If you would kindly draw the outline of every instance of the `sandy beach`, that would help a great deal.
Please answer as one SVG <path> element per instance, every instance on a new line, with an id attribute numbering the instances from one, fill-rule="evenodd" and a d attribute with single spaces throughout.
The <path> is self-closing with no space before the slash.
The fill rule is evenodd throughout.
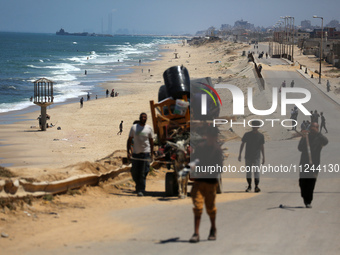
<path id="1" fill-rule="evenodd" d="M 61 180 L 78 175 L 105 172 L 119 167 L 119 158 L 126 155 L 126 142 L 129 130 L 134 120 L 138 119 L 140 112 L 146 112 L 149 117 L 147 124 L 151 125 L 149 100 L 157 101 L 159 87 L 164 84 L 162 74 L 169 66 L 184 65 L 188 70 L 191 79 L 206 77 L 211 77 L 214 83 L 231 81 L 244 90 L 249 86 L 256 86 L 252 63 L 248 63 L 247 57 L 241 55 L 242 51 L 248 51 L 250 45 L 221 42 L 196 47 L 179 44 L 168 45 L 160 60 L 134 67 L 131 74 L 119 77 L 119 81 L 104 83 L 103 88 L 119 92 L 119 96 L 114 98 L 98 95 L 99 99 L 85 100 L 82 109 L 79 103 L 74 103 L 57 106 L 46 111 L 51 117 L 50 122 L 56 125 L 45 132 L 39 131 L 37 117 L 40 113 L 38 106 L 36 111 L 22 116 L 29 120 L 1 126 L 0 133 L 0 165 L 11 165 L 7 168 L 18 177 L 38 181 L 50 181 Z M 27 247 L 42 248 L 58 247 L 80 241 L 88 241 L 105 240 L 113 236 L 120 236 L 137 230 L 130 226 L 115 222 L 108 222 L 115 225 L 115 229 L 107 229 L 108 220 L 105 215 L 108 210 L 117 210 L 128 207 L 137 207 L 159 202 L 156 196 L 149 196 L 138 200 L 132 192 L 134 187 L 127 172 L 115 180 L 106 181 L 95 187 L 88 187 L 49 199 L 35 199 L 31 198 L 24 202 L 15 203 L 16 210 L 0 209 L 1 226 L 0 231 L 10 236 L 0 245 L 1 249 L 6 246 L 9 252 L 25 251 Z M 148 191 L 157 194 L 164 191 L 164 177 L 166 170 L 161 169 L 155 175 L 148 177 L 147 186 Z M 217 197 L 218 201 L 232 201 L 238 199 L 247 199 L 257 195 L 253 193 L 226 193 Z M 101 167 L 93 164 L 115 156 L 115 164 Z M 303 65 L 315 65 L 312 59 L 297 55 L 296 59 Z M 191 199 L 178 200 L 174 198 L 168 203 L 181 204 L 191 204 Z M 123 135 L 117 135 L 120 120 L 124 121 Z M 244 180 L 234 178 L 227 182 L 238 182 L 243 186 Z M 235 130 L 234 138 L 242 135 L 243 130 Z M 50 242 L 55 236 L 61 236 L 58 241 Z M 96 225 L 88 226 L 88 221 L 95 221 Z M 336 86 L 337 78 L 333 77 L 332 83 Z M 229 95 L 222 95 L 224 103 Z M 271 134 L 267 133 L 266 138 L 270 139 Z M 85 234 L 75 236 L 76 232 Z M 282 136 L 288 136 L 286 130 Z"/>

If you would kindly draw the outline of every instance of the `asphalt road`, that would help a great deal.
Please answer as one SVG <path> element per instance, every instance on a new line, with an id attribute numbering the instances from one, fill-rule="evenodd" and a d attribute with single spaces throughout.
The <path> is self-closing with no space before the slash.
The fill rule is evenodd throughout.
<path id="1" fill-rule="evenodd" d="M 114 220 L 134 226 L 134 231 L 106 242 L 82 243 L 56 249 L 47 254 L 198 254 L 340 254 L 340 244 L 338 240 L 340 232 L 340 173 L 331 173 L 328 171 L 320 173 L 316 186 L 312 209 L 305 209 L 298 185 L 298 172 L 262 175 L 260 186 L 263 191 L 256 196 L 248 199 L 217 204 L 218 211 L 217 220 L 218 232 L 217 241 L 206 241 L 210 226 L 209 220 L 205 212 L 202 218 L 202 223 L 200 229 L 201 243 L 193 244 L 187 242 L 193 233 L 193 216 L 191 204 L 169 204 L 165 198 L 163 205 L 150 205 L 140 208 L 132 208 L 111 212 L 110 215 Z M 340 136 L 339 124 L 340 114 L 340 107 L 332 101 L 309 81 L 296 72 L 268 71 L 263 71 L 267 88 L 274 86 L 280 86 L 284 78 L 289 86 L 291 80 L 295 79 L 295 86 L 306 88 L 311 92 L 312 98 L 306 105 L 311 110 L 324 111 L 327 122 L 329 144 L 322 149 L 321 164 L 340 164 L 339 156 Z M 265 144 L 267 164 L 279 165 L 298 164 L 300 155 L 297 149 L 298 139 L 277 141 L 270 141 Z M 223 193 L 243 193 L 247 183 L 232 182 L 225 179 Z M 237 161 L 237 156 L 240 142 L 232 142 L 228 144 L 230 156 L 229 163 L 238 166 L 244 164 Z M 281 60 L 262 59 L 262 61 L 272 65 L 286 63 Z M 224 178 L 237 177 L 245 178 L 243 174 L 225 174 Z M 298 122 L 310 117 L 299 114 Z"/>

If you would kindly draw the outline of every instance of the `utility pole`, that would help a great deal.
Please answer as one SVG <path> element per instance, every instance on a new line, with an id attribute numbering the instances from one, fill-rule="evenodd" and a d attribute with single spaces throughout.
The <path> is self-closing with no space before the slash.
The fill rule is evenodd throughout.
<path id="1" fill-rule="evenodd" d="M 320 47 L 320 51 L 319 55 L 320 53 L 319 63 L 320 61 L 319 66 L 319 84 L 321 84 L 321 69 L 322 53 L 322 48 L 323 44 L 322 46 L 323 40 L 323 17 L 320 17 L 316 15 L 314 15 L 313 18 L 320 18 L 322 20 L 321 31 L 321 38 Z"/>

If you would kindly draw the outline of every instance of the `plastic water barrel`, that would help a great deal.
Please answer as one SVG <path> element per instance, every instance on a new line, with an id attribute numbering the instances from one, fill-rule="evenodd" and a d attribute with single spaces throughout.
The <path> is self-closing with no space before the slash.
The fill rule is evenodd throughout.
<path id="1" fill-rule="evenodd" d="M 190 79 L 188 71 L 184 66 L 173 66 L 164 71 L 163 76 L 163 77 L 167 92 L 167 94 L 175 99 L 181 99 L 183 95 L 187 95 L 189 98 L 190 94 Z"/>
<path id="2" fill-rule="evenodd" d="M 167 89 L 166 91 L 166 87 L 167 86 L 163 85 L 161 86 L 160 86 L 158 94 L 158 102 L 159 102 L 167 98 L 168 98 Z"/>

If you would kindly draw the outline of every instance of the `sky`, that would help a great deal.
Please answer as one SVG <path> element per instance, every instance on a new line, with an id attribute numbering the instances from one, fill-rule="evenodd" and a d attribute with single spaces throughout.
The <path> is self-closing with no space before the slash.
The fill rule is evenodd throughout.
<path id="1" fill-rule="evenodd" d="M 295 18 L 295 25 L 299 25 L 302 20 L 311 20 L 312 25 L 321 25 L 321 19 L 312 19 L 313 15 L 324 17 L 324 25 L 333 19 L 340 20 L 340 0 L 0 0 L 0 31 L 19 32 L 54 33 L 62 27 L 68 32 L 81 32 L 108 33 L 108 16 L 112 15 L 112 32 L 116 33 L 119 29 L 127 29 L 130 33 L 141 34 L 194 34 L 198 31 L 207 29 L 212 26 L 219 29 L 222 24 L 234 25 L 234 21 L 242 19 L 257 26 L 269 27 L 274 25 L 283 16 L 291 16 Z"/>

